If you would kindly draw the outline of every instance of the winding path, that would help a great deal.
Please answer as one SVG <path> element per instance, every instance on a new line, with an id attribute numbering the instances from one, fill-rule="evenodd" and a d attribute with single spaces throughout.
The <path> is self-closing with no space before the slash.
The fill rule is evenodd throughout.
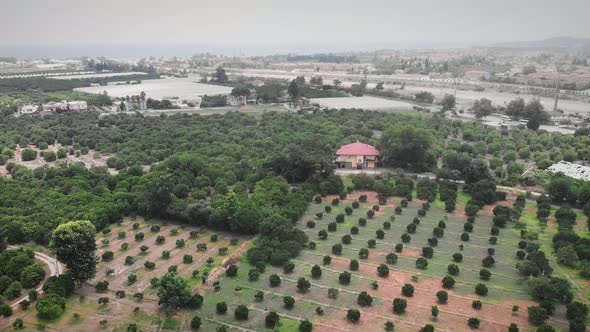
<path id="1" fill-rule="evenodd" d="M 39 261 L 45 264 L 49 269 L 50 273 L 45 279 L 49 277 L 58 275 L 63 274 L 64 270 L 64 265 L 56 260 L 57 259 L 43 253 L 39 252 L 34 252 L 34 258 Z M 25 295 L 10 305 L 14 309 L 18 307 L 20 303 L 26 300 L 29 300 L 29 296 Z M 35 289 L 41 293 L 44 282 L 43 282 Z M 15 246 L 9 246 L 8 248 L 14 250 L 19 248 Z"/>

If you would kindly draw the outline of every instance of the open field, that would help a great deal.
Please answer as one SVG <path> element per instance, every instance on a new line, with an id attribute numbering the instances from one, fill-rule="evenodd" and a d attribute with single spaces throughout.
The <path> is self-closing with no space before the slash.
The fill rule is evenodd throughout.
<path id="1" fill-rule="evenodd" d="M 186 78 L 171 78 L 148 80 L 144 80 L 141 84 L 119 85 L 114 85 L 76 88 L 75 91 L 97 94 L 102 94 L 105 90 L 110 97 L 123 97 L 142 94 L 140 92 L 145 92 L 147 97 L 159 100 L 172 97 L 177 97 L 181 99 L 193 99 L 199 96 L 206 95 L 226 95 L 230 93 L 232 88 L 221 86 L 197 83 L 199 76 L 190 76 Z"/>
<path id="2" fill-rule="evenodd" d="M 43 326 L 49 331 L 91 331 L 100 330 L 99 324 L 101 320 L 108 320 L 106 331 L 125 331 L 128 323 L 136 323 L 141 331 L 187 329 L 193 314 L 187 311 L 181 311 L 170 315 L 160 312 L 156 292 L 150 283 L 150 279 L 164 275 L 171 267 L 176 266 L 178 274 L 188 280 L 194 293 L 203 293 L 203 289 L 213 282 L 216 275 L 215 271 L 227 261 L 237 260 L 239 255 L 246 249 L 250 241 L 244 237 L 240 238 L 218 233 L 214 233 L 196 228 L 158 221 L 144 221 L 139 219 L 135 221 L 127 219 L 120 225 L 112 227 L 110 233 L 97 235 L 98 257 L 107 251 L 113 251 L 113 260 L 99 262 L 95 279 L 77 289 L 74 295 L 67 299 L 66 314 L 54 321 L 41 321 L 35 315 L 35 309 L 17 312 L 9 319 L 0 319 L 0 330 L 6 330 L 15 318 L 22 318 L 27 328 Z M 100 281 L 109 281 L 108 292 L 98 293 L 93 286 Z M 108 305 L 98 305 L 97 300 L 102 297 L 109 297 Z M 156 239 L 159 235 L 165 237 L 165 243 L 156 244 Z M 155 263 L 155 268 L 149 269 L 143 265 L 148 261 Z M 170 250 L 170 259 L 162 258 L 162 252 Z M 136 282 L 129 282 L 127 277 L 132 274 L 137 276 Z M 184 255 L 192 255 L 192 262 L 188 263 L 184 261 Z M 126 294 L 120 298 L 114 294 L 122 289 Z M 143 293 L 143 300 L 138 300 L 133 296 L 137 293 Z M 134 263 L 126 264 L 126 256 L 133 257 Z M 137 233 L 145 234 L 142 240 L 134 239 Z M 152 231 L 152 225 L 160 225 L 160 231 Z M 179 247 L 178 240 L 184 240 L 184 247 Z M 197 249 L 198 244 L 206 245 L 205 249 Z M 220 253 L 220 248 L 228 248 L 226 253 Z M 121 248 L 123 243 L 129 244 L 126 250 Z M 146 246 L 147 250 L 142 253 L 141 246 Z M 109 269 L 113 270 L 112 274 L 106 276 Z M 192 277 L 195 270 L 199 270 L 198 274 Z M 213 241 L 211 235 L 216 235 L 217 239 Z M 73 317 L 77 313 L 79 318 Z M 209 281 L 204 282 L 203 277 Z"/>
<path id="3" fill-rule="evenodd" d="M 376 267 L 386 263 L 385 255 L 395 252 L 395 245 L 402 242 L 400 237 L 417 214 L 422 202 L 415 199 L 398 216 L 393 211 L 400 202 L 400 198 L 390 198 L 363 227 L 358 225 L 358 218 L 367 218 L 366 212 L 377 204 L 376 194 L 368 192 L 351 193 L 328 213 L 323 210 L 336 197 L 326 197 L 321 204 L 312 203 L 299 225 L 318 246 L 314 249 L 306 249 L 292 261 L 295 265 L 294 271 L 286 274 L 281 268 L 269 266 L 257 281 L 248 281 L 248 271 L 254 267 L 242 258 L 237 277 L 223 277 L 220 290 L 208 292 L 200 317 L 255 330 L 263 329 L 265 312 L 276 311 L 282 318 L 282 325 L 278 330 L 289 330 L 294 321 L 307 318 L 314 322 L 314 331 L 364 330 L 369 331 L 381 330 L 385 321 L 392 320 L 399 331 L 417 330 L 426 324 L 433 324 L 438 331 L 468 331 L 467 319 L 474 316 L 481 320 L 481 331 L 506 331 L 510 323 L 517 323 L 522 332 L 536 329 L 528 323 L 527 307 L 536 305 L 527 292 L 525 279 L 520 276 L 515 268 L 519 231 L 508 228 L 501 230 L 496 246 L 489 244 L 491 221 L 491 208 L 485 207 L 477 217 L 469 241 L 463 242 L 460 238 L 466 221 L 459 203 L 455 213 L 448 214 L 434 203 L 419 224 L 409 243 L 405 243 L 402 252 L 397 253 L 397 263 L 388 265 L 391 273 L 386 277 L 379 277 Z M 426 269 L 418 269 L 415 263 L 440 220 L 446 220 L 444 236 L 440 238 Z M 334 222 L 336 215 L 344 213 L 344 208 L 359 198 L 362 193 L 368 195 L 368 201 L 364 203 L 341 223 L 337 223 L 337 231 L 329 232 L 327 240 L 319 240 L 317 235 L 319 230 L 328 230 L 328 224 Z M 453 262 L 452 253 L 463 253 L 463 261 L 459 263 L 460 273 L 454 277 L 456 283 L 453 289 L 443 289 L 441 279 L 447 275 L 447 265 Z M 358 253 L 360 248 L 368 248 L 367 241 L 376 238 L 376 233 L 391 216 L 395 216 L 383 239 L 377 239 L 375 248 L 371 248 L 368 258 L 360 259 Z M 492 273 L 490 281 L 482 281 L 479 276 L 483 258 L 488 255 L 488 248 L 495 248 L 495 265 L 488 268 Z M 249 321 L 235 321 L 232 308 L 244 303 L 251 309 Z M 564 310 L 561 306 L 548 323 L 559 329 L 568 330 Z M 393 298 L 408 299 L 408 308 L 403 315 L 394 314 L 392 310 Z M 357 296 L 363 290 L 373 297 L 373 305 L 366 307 L 357 306 Z M 346 321 L 346 311 L 351 308 L 361 311 L 361 320 L 354 324 Z M 304 277 L 311 282 L 311 289 L 304 294 L 297 290 L 297 279 Z M 226 315 L 215 314 L 215 303 L 225 300 L 230 308 Z M 484 283 L 490 291 L 487 296 L 477 296 L 473 290 L 477 283 Z M 294 297 L 296 302 L 294 308 L 285 310 L 282 299 L 285 294 Z M 406 297 L 401 294 L 403 284 L 411 284 L 416 288 L 413 297 Z M 349 285 L 339 284 L 339 274 L 350 270 L 352 278 Z M 438 304 L 436 294 L 440 290 L 448 291 L 448 304 Z M 282 280 L 280 287 L 269 287 L 269 276 L 273 274 L 279 275 Z M 310 271 L 314 264 L 321 265 L 321 278 L 313 278 Z M 432 321 L 430 311 L 434 304 L 441 310 L 438 319 Z M 358 271 L 351 271 L 348 266 L 351 259 L 357 259 L 360 264 Z M 330 249 L 336 244 L 342 244 L 343 250 L 340 255 L 334 255 Z M 334 299 L 327 296 L 330 288 L 338 288 L 338 297 Z M 472 309 L 473 300 L 479 300 L 484 304 L 481 310 Z M 351 244 L 343 244 L 340 238 L 347 234 L 352 236 Z M 258 291 L 264 292 L 264 301 L 253 300 Z M 325 255 L 331 256 L 331 263 L 323 266 L 322 260 Z M 512 315 L 513 304 L 520 307 L 519 315 Z M 308 220 L 315 221 L 315 228 L 305 227 Z M 358 234 L 350 234 L 353 225 L 359 228 Z M 316 314 L 317 306 L 325 310 L 322 316 Z M 374 280 L 379 285 L 376 291 L 372 286 Z M 315 216 L 320 212 L 325 212 L 321 219 Z M 458 249 L 460 244 L 464 246 L 463 250 Z"/>
<path id="4" fill-rule="evenodd" d="M 338 98 L 315 98 L 311 99 L 311 103 L 316 103 L 323 107 L 339 109 L 344 108 L 353 108 L 371 110 L 385 110 L 408 111 L 413 111 L 413 105 L 405 102 L 374 97 L 366 96 L 362 97 Z"/>

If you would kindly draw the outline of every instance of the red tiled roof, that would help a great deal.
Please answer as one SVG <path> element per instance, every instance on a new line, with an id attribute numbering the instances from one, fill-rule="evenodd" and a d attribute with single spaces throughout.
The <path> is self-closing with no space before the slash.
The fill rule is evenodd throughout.
<path id="1" fill-rule="evenodd" d="M 381 153 L 373 146 L 357 141 L 357 142 L 341 146 L 336 152 L 336 155 L 358 155 L 379 156 Z"/>

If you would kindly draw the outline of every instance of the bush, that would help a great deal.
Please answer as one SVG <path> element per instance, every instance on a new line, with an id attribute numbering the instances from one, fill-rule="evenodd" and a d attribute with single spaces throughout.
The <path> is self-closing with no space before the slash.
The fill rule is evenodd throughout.
<path id="1" fill-rule="evenodd" d="M 425 258 L 421 257 L 417 259 L 415 264 L 418 269 L 426 269 L 428 265 L 428 261 Z"/>
<path id="2" fill-rule="evenodd" d="M 359 294 L 357 298 L 357 304 L 363 307 L 371 305 L 373 300 L 371 296 L 365 291 L 364 291 L 360 293 Z"/>
<path id="3" fill-rule="evenodd" d="M 446 304 L 448 300 L 448 293 L 445 291 L 440 291 L 436 293 L 436 297 L 437 297 L 439 303 L 444 304 Z"/>
<path id="4" fill-rule="evenodd" d="M 226 302 L 222 301 L 216 304 L 216 310 L 217 314 L 224 314 L 226 313 L 228 308 Z"/>
<path id="5" fill-rule="evenodd" d="M 400 314 L 404 313 L 407 307 L 407 300 L 406 300 L 402 298 L 394 298 L 393 303 L 393 312 L 399 314 Z"/>
<path id="6" fill-rule="evenodd" d="M 486 281 L 490 280 L 492 274 L 489 270 L 485 269 L 481 269 L 479 273 L 480 279 Z"/>
<path id="7" fill-rule="evenodd" d="M 455 282 L 454 278 L 453 278 L 449 276 L 445 276 L 442 280 L 442 284 L 443 288 L 450 289 L 452 289 L 454 286 Z"/>
<path id="8" fill-rule="evenodd" d="M 545 309 L 539 306 L 531 306 L 533 307 L 528 307 L 527 312 L 528 310 L 529 320 L 530 322 L 535 325 L 543 325 L 548 318 L 549 320 L 549 316 Z"/>
<path id="9" fill-rule="evenodd" d="M 339 283 L 343 285 L 347 285 L 350 284 L 351 276 L 351 275 L 349 272 L 345 271 L 341 273 L 340 272 L 339 279 Z"/>
<path id="10" fill-rule="evenodd" d="M 447 268 L 449 274 L 454 275 L 452 276 L 457 276 L 460 272 L 460 268 L 455 264 L 449 264 Z"/>
<path id="11" fill-rule="evenodd" d="M 480 325 L 480 320 L 478 318 L 472 317 L 470 318 L 469 318 L 467 323 L 470 328 L 474 329 L 478 329 Z"/>
<path id="12" fill-rule="evenodd" d="M 414 293 L 414 286 L 410 284 L 405 284 L 402 288 L 402 294 L 407 297 L 412 297 Z"/>
<path id="13" fill-rule="evenodd" d="M 352 259 L 349 264 L 349 269 L 353 271 L 358 271 L 359 267 L 359 263 L 356 259 Z"/>
<path id="14" fill-rule="evenodd" d="M 294 263 L 290 262 L 287 262 L 283 267 L 283 271 L 285 274 L 289 274 L 293 271 L 295 267 Z"/>
<path id="15" fill-rule="evenodd" d="M 458 263 L 462 262 L 463 258 L 463 255 L 460 253 L 456 253 L 452 255 L 453 261 Z"/>
<path id="16" fill-rule="evenodd" d="M 461 238 L 461 240 L 467 242 L 465 241 L 469 241 L 470 237 L 468 233 L 462 233 Z"/>
<path id="17" fill-rule="evenodd" d="M 269 312 L 265 318 L 265 324 L 266 328 L 272 329 L 273 328 L 277 325 L 280 319 L 280 317 L 276 312 L 272 311 L 270 312 Z"/>
<path id="18" fill-rule="evenodd" d="M 190 322 L 191 329 L 196 330 L 198 330 L 200 327 L 202 323 L 200 317 L 196 316 L 194 316 L 191 320 L 191 324 Z"/>
<path id="19" fill-rule="evenodd" d="M 299 332 L 311 332 L 313 329 L 313 325 L 309 320 L 305 319 L 306 320 L 300 321 L 299 328 Z"/>
<path id="20" fill-rule="evenodd" d="M 387 266 L 388 265 L 382 264 L 377 267 L 377 269 L 378 275 L 381 277 L 387 277 L 389 274 L 389 267 Z"/>
<path id="21" fill-rule="evenodd" d="M 397 253 L 401 253 L 403 250 L 403 244 L 399 243 L 395 245 L 395 252 Z"/>
<path id="22" fill-rule="evenodd" d="M 238 270 L 238 266 L 234 264 L 231 264 L 226 271 L 226 276 L 230 277 L 234 277 L 237 276 Z"/>
<path id="23" fill-rule="evenodd" d="M 398 259 L 398 256 L 394 253 L 390 253 L 386 256 L 386 260 L 387 264 L 396 264 Z"/>
<path id="24" fill-rule="evenodd" d="M 588 308 L 587 304 L 582 303 L 577 301 L 573 301 L 566 306 L 566 316 L 568 320 L 579 318 L 585 319 L 587 316 L 589 312 L 589 308 Z"/>
<path id="25" fill-rule="evenodd" d="M 482 302 L 479 300 L 476 300 L 472 301 L 472 308 L 476 310 L 480 310 L 482 307 Z"/>
<path id="26" fill-rule="evenodd" d="M 359 311 L 355 309 L 349 309 L 346 317 L 349 322 L 353 323 L 357 323 L 360 319 L 361 315 L 360 311 Z"/>
<path id="27" fill-rule="evenodd" d="M 482 296 L 486 296 L 488 293 L 488 289 L 486 285 L 480 283 L 475 286 L 475 293 L 478 295 Z"/>
<path id="28" fill-rule="evenodd" d="M 0 304 L 0 316 L 7 317 L 8 317 L 12 316 L 13 312 L 13 311 L 10 305 L 6 304 Z"/>
<path id="29" fill-rule="evenodd" d="M 248 320 L 249 312 L 249 310 L 247 306 L 243 305 L 238 305 L 235 310 L 234 312 L 234 316 L 236 320 L 242 320 L 240 321 Z"/>
<path id="30" fill-rule="evenodd" d="M 276 287 L 280 286 L 281 282 L 281 278 L 278 275 L 274 274 L 269 276 L 269 283 L 271 287 Z"/>
<path id="31" fill-rule="evenodd" d="M 283 299 L 284 304 L 285 308 L 290 309 L 294 308 L 295 300 L 293 297 L 289 296 L 284 296 Z"/>
<path id="32" fill-rule="evenodd" d="M 423 247 L 422 250 L 422 256 L 426 258 L 432 258 L 433 256 L 434 251 L 432 247 Z"/>
<path id="33" fill-rule="evenodd" d="M 65 299 L 58 295 L 53 293 L 49 293 L 44 296 L 37 302 L 36 306 L 37 314 L 40 318 L 48 320 L 52 320 L 62 316 L 65 311 Z"/>

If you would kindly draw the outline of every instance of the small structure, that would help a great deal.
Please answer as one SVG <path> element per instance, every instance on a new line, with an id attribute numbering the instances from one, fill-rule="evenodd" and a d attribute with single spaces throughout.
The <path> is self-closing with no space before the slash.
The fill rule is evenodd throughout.
<path id="1" fill-rule="evenodd" d="M 337 157 L 336 162 L 338 168 L 353 169 L 374 169 L 377 161 L 377 157 L 380 156 L 380 152 L 375 147 L 358 141 L 354 143 L 341 146 L 336 152 Z"/>
<path id="2" fill-rule="evenodd" d="M 483 70 L 472 70 L 464 72 L 466 73 L 464 77 L 465 79 L 477 81 L 483 78 L 484 79 L 488 79 L 491 77 L 491 73 L 487 71 Z"/>
<path id="3" fill-rule="evenodd" d="M 80 111 L 84 111 L 88 109 L 87 101 L 68 101 L 64 100 L 60 102 L 50 102 L 42 105 L 42 110 L 45 111 L 57 112 L 59 113 L 63 112 Z"/>
<path id="4" fill-rule="evenodd" d="M 19 109 L 14 115 L 17 116 L 31 114 L 38 114 L 40 109 L 39 105 L 27 104 L 28 105 L 24 105 L 21 107 Z"/>
<path id="5" fill-rule="evenodd" d="M 563 160 L 555 164 L 554 164 L 547 168 L 547 171 L 556 174 L 560 173 L 568 177 L 578 180 L 586 181 L 590 181 L 590 167 L 586 166 L 565 161 Z"/>
<path id="6" fill-rule="evenodd" d="M 236 96 L 230 95 L 228 96 L 227 97 L 227 104 L 229 104 L 231 106 L 243 106 L 247 104 L 247 100 L 248 100 L 246 96 Z"/>

